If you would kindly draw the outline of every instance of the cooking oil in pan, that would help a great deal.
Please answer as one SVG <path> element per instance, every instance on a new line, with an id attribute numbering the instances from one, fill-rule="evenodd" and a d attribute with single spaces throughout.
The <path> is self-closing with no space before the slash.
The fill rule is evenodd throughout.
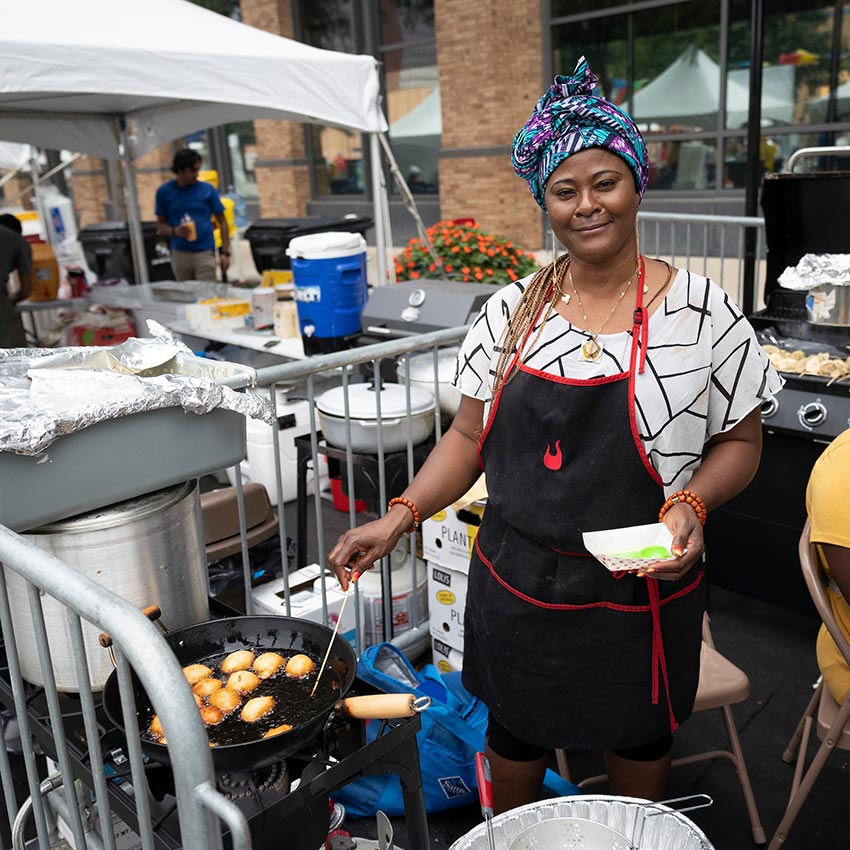
<path id="1" fill-rule="evenodd" d="M 273 676 L 264 680 L 253 690 L 243 695 L 241 704 L 220 723 L 206 726 L 211 746 L 223 746 L 260 741 L 268 730 L 286 724 L 294 729 L 329 710 L 341 695 L 341 676 L 347 671 L 337 671 L 334 665 L 344 663 L 332 661 L 322 677 L 315 695 L 311 699 L 310 694 L 318 674 L 320 659 L 302 650 L 299 654 L 307 655 L 314 661 L 315 669 L 305 678 L 294 678 L 287 675 L 283 665 Z M 248 699 L 270 695 L 274 700 L 274 709 L 256 722 L 250 723 L 241 720 L 240 713 Z M 222 660 L 230 653 L 222 653 L 196 661 L 214 670 L 212 677 L 226 682 L 227 674 L 220 673 Z M 139 713 L 143 739 L 158 743 L 158 738 L 150 733 L 149 728 L 153 715 L 152 708 L 148 705 L 146 711 Z M 262 652 L 276 651 L 272 648 L 263 647 Z"/>

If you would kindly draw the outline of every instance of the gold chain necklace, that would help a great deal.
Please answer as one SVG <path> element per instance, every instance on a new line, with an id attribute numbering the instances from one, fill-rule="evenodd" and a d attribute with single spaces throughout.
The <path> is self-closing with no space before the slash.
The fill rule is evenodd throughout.
<path id="1" fill-rule="evenodd" d="M 567 266 L 567 276 L 589 334 L 589 338 L 581 347 L 580 359 L 584 361 L 599 362 L 605 346 L 597 339 L 625 296 L 630 287 L 635 274 L 639 267 L 634 270 L 628 280 L 623 283 L 624 288 L 608 315 L 595 333 L 591 328 L 579 295 L 574 283 L 570 267 Z"/>

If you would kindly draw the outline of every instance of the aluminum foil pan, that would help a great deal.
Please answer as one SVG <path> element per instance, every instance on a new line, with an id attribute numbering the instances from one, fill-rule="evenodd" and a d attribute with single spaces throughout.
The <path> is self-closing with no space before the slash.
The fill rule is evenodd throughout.
<path id="1" fill-rule="evenodd" d="M 133 338 L 115 347 L 73 347 L 58 349 L 0 349 L 0 450 L 29 455 L 41 454 L 57 438 L 100 422 L 133 414 L 170 407 L 179 407 L 188 412 L 203 414 L 217 408 L 233 411 L 274 425 L 270 401 L 254 393 L 239 393 L 221 384 L 235 379 L 241 385 L 253 386 L 257 380 L 255 370 L 245 366 L 195 357 L 187 347 L 158 323 L 149 320 L 149 330 L 156 335 L 152 338 Z"/>
<path id="2" fill-rule="evenodd" d="M 704 834 L 687 816 L 664 805 L 634 798 L 605 795 L 579 795 L 542 801 L 523 806 L 497 816 L 492 821 L 496 850 L 507 850 L 522 833 L 537 823 L 556 818 L 580 818 L 609 826 L 626 837 L 635 850 L 715 850 Z M 482 823 L 453 843 L 449 850 L 489 850 L 486 825 Z M 540 847 L 540 850 L 561 850 L 561 848 Z"/>
<path id="3" fill-rule="evenodd" d="M 778 283 L 786 289 L 797 290 L 808 290 L 826 284 L 834 286 L 850 286 L 850 254 L 805 254 L 796 266 L 789 266 L 778 277 Z"/>

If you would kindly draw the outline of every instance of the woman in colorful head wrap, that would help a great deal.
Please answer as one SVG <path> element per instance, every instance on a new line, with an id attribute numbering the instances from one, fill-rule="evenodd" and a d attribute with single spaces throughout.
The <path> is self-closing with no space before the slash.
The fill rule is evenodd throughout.
<path id="1" fill-rule="evenodd" d="M 536 799 L 552 748 L 605 750 L 611 793 L 658 799 L 664 796 L 673 731 L 691 712 L 697 685 L 706 585 L 702 569 L 703 527 L 707 512 L 742 491 L 756 470 L 761 449 L 760 404 L 782 386 L 744 317 L 721 289 L 707 279 L 640 255 L 635 222 L 649 171 L 645 143 L 630 116 L 593 92 L 597 81 L 582 58 L 573 77 L 558 76 L 514 141 L 513 162 L 567 253 L 532 276 L 506 287 L 487 301 L 460 348 L 455 384 L 463 395 L 458 413 L 420 472 L 380 520 L 346 533 L 328 557 L 342 584 L 390 551 L 403 533 L 464 495 L 484 468 L 489 498 L 470 562 L 463 630 L 463 683 L 490 708 L 487 742 L 496 810 L 503 811 Z M 603 557 L 584 533 L 649 526 L 651 541 L 632 531 Z"/>

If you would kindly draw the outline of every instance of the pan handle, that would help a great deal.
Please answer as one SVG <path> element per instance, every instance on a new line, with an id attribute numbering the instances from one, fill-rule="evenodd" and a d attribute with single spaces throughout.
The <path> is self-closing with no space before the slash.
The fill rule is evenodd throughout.
<path id="1" fill-rule="evenodd" d="M 152 605 L 142 609 L 142 613 L 150 620 L 157 623 L 163 631 L 167 634 L 170 630 L 161 622 L 160 618 L 162 613 L 160 608 L 156 605 Z M 104 632 L 99 634 L 98 641 L 101 646 L 108 649 L 110 659 L 114 668 L 116 665 L 114 654 L 112 649 L 113 643 L 112 639 L 109 634 Z"/>
<path id="2" fill-rule="evenodd" d="M 421 697 L 417 698 L 410 694 L 380 694 L 375 695 L 346 698 L 336 703 L 335 709 L 340 712 L 350 717 L 358 719 L 390 719 L 410 717 L 427 709 L 431 703 L 431 699 L 427 697 Z"/>

